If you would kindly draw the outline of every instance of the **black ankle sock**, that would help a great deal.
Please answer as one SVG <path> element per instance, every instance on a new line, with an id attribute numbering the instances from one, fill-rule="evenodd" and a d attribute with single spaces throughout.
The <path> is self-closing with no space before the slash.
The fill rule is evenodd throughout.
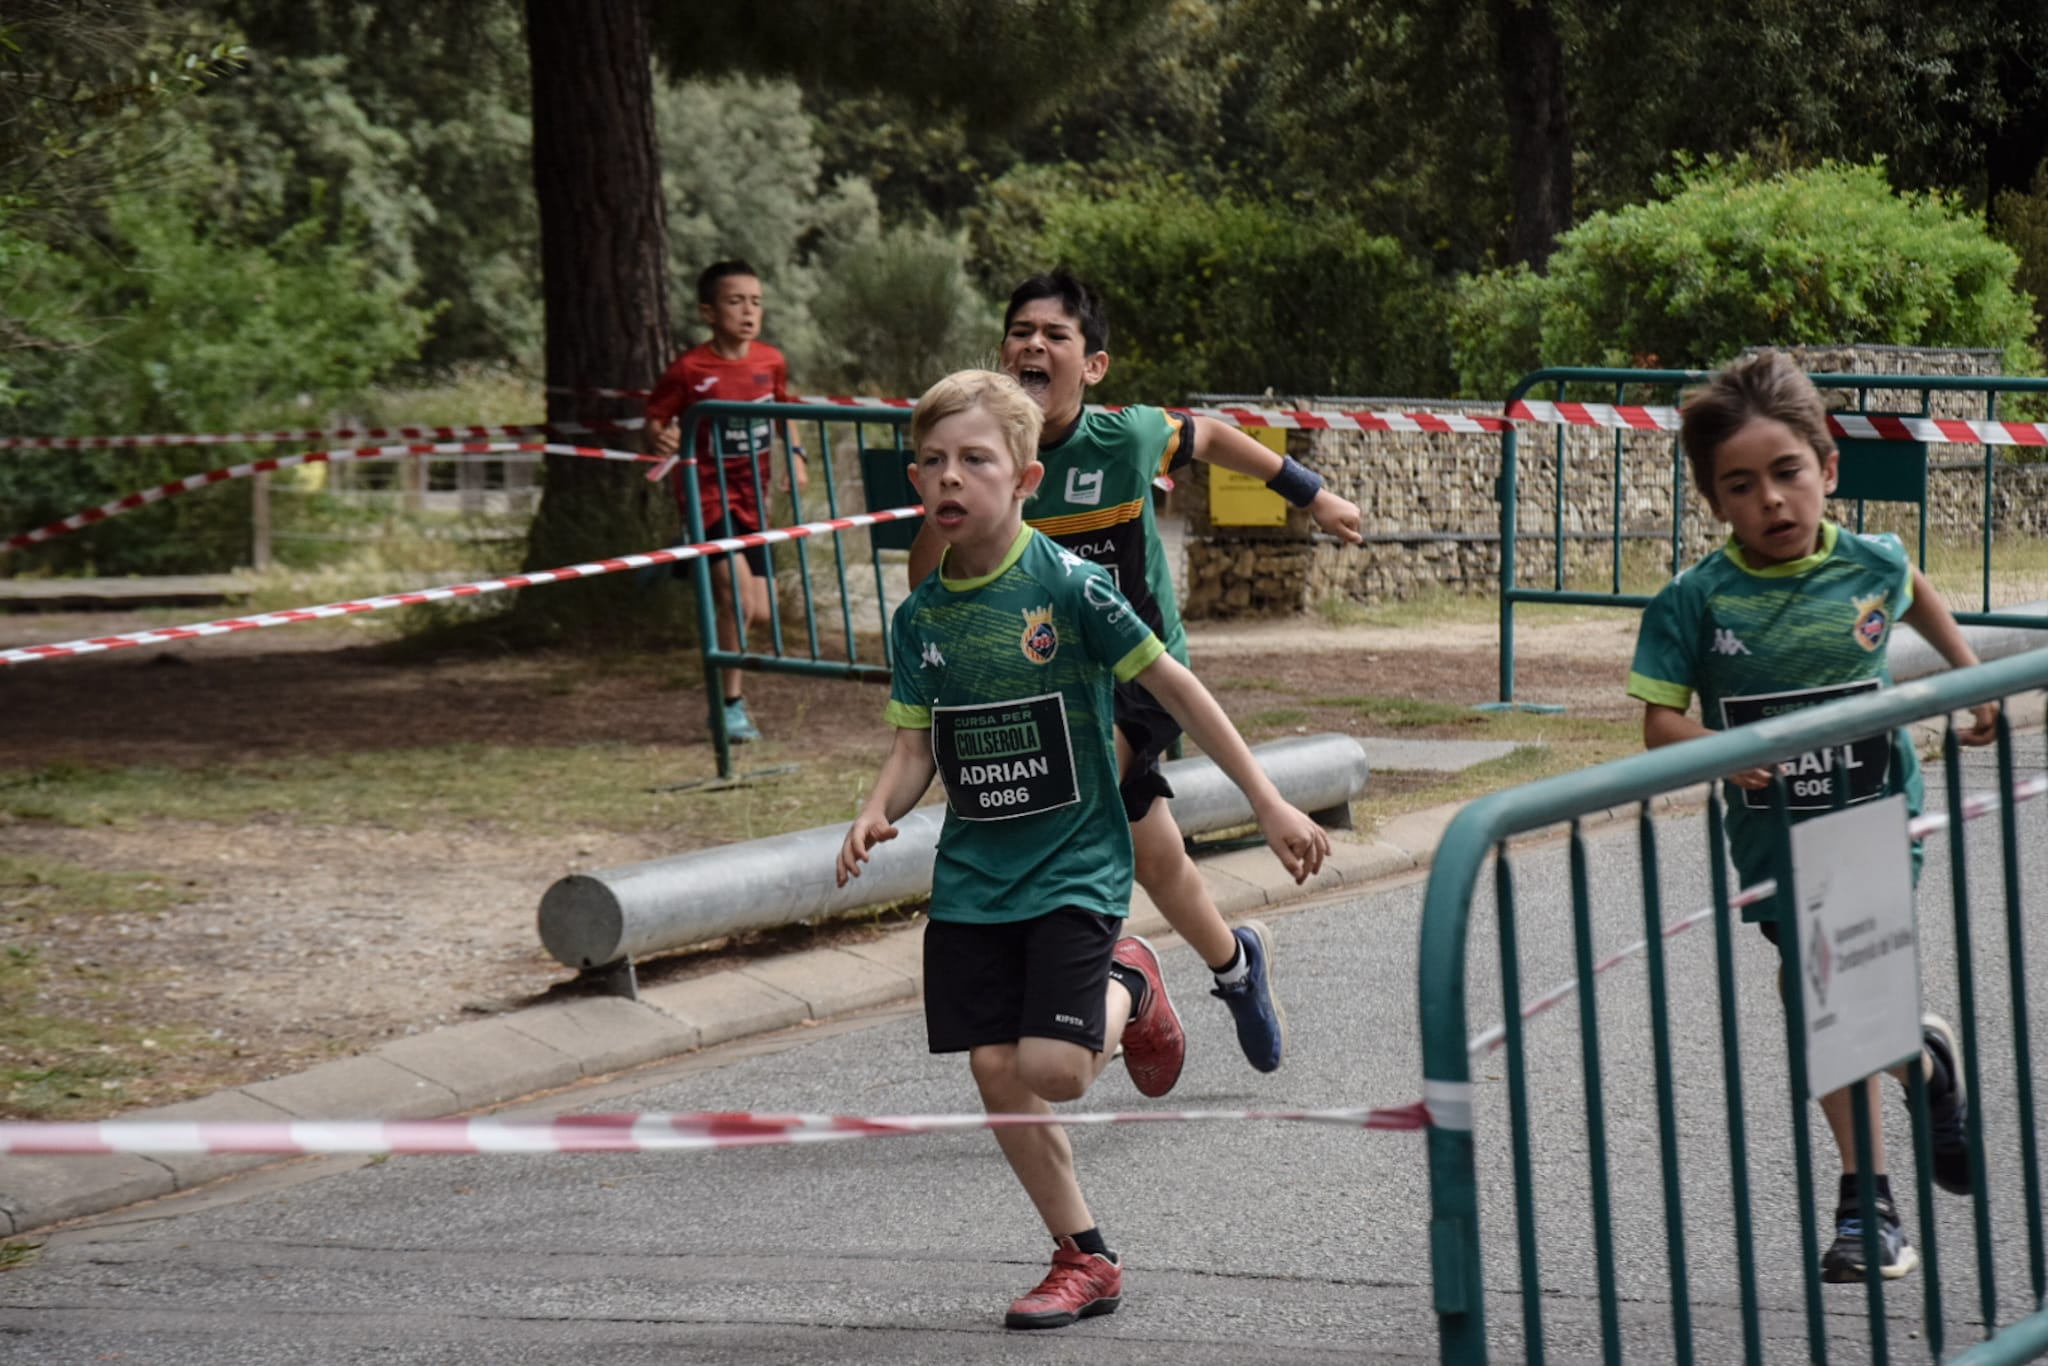
<path id="1" fill-rule="evenodd" d="M 1097 1226 L 1070 1236 L 1077 1249 L 1082 1252 L 1114 1260 Z"/>
<path id="2" fill-rule="evenodd" d="M 1857 1175 L 1845 1172 L 1839 1179 L 1837 1211 L 1854 1211 L 1858 1207 Z M 1874 1177 L 1877 1198 L 1888 1203 L 1892 1201 L 1892 1192 L 1888 1174 L 1879 1174 Z"/>
<path id="3" fill-rule="evenodd" d="M 1136 1018 L 1143 1010 L 1149 986 L 1143 973 L 1121 962 L 1112 962 L 1109 968 L 1110 978 L 1124 986 L 1132 1000 L 1131 1017 Z"/>
<path id="4" fill-rule="evenodd" d="M 1219 977 L 1236 969 L 1244 959 L 1244 951 L 1242 943 L 1237 941 L 1233 935 L 1233 954 L 1223 965 L 1209 965 L 1212 974 Z"/>

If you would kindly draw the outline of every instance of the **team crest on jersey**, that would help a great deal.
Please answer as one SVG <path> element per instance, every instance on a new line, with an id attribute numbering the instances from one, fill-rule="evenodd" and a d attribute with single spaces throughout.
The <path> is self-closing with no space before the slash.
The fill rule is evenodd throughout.
<path id="1" fill-rule="evenodd" d="M 1867 651 L 1875 651 L 1883 645 L 1890 619 L 1885 609 L 1886 595 L 1880 594 L 1865 598 L 1853 599 L 1853 605 L 1858 613 L 1853 629 L 1853 635 L 1857 643 Z"/>
<path id="2" fill-rule="evenodd" d="M 1041 608 L 1023 610 L 1025 625 L 1020 644 L 1024 655 L 1034 663 L 1048 664 L 1056 655 L 1059 644 L 1057 633 L 1052 622 L 1053 610 L 1049 605 Z"/>

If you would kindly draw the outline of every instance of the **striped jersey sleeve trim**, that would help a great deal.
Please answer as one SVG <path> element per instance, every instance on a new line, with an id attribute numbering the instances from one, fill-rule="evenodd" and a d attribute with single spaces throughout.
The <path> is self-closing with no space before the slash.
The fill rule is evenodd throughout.
<path id="1" fill-rule="evenodd" d="M 1096 530 L 1134 520 L 1142 515 L 1143 500 L 1139 499 L 1097 511 L 1029 520 L 1031 527 L 1054 537 Z"/>
<path id="2" fill-rule="evenodd" d="M 1691 689 L 1681 685 L 1651 678 L 1631 670 L 1627 682 L 1627 694 L 1642 701 L 1683 710 L 1689 707 L 1693 695 Z"/>
<path id="3" fill-rule="evenodd" d="M 1117 681 L 1130 682 L 1166 652 L 1164 644 L 1155 636 L 1150 636 L 1146 641 L 1130 650 L 1112 669 Z"/>
<path id="4" fill-rule="evenodd" d="M 885 708 L 885 720 L 892 726 L 903 729 L 930 730 L 932 723 L 930 708 L 909 705 L 891 698 Z"/>

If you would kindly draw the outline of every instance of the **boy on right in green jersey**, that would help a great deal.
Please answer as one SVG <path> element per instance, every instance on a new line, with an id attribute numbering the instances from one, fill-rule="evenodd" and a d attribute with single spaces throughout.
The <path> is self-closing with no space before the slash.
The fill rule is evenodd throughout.
<path id="1" fill-rule="evenodd" d="M 1979 662 L 1940 597 L 1891 534 L 1857 535 L 1823 518 L 1825 502 L 1836 486 L 1838 457 L 1819 392 L 1782 353 L 1762 352 L 1721 372 L 1682 406 L 1682 439 L 1696 486 L 1731 532 L 1726 545 L 1666 584 L 1645 610 L 1627 691 L 1645 704 L 1644 741 L 1650 749 L 1890 684 L 1885 652 L 1894 623 L 1908 623 L 1955 668 Z M 1834 782 L 1846 783 L 1848 805 L 1904 792 L 1914 815 L 1920 810 L 1922 787 L 1917 754 L 1903 730 L 1856 743 L 1846 764 L 1817 760 L 1786 767 L 1828 776 L 1788 795 L 1794 822 L 1835 810 Z M 1927 1082 L 1935 1182 L 1949 1192 L 1968 1194 L 1971 1168 L 1964 1136 L 1966 1100 L 1953 1032 L 1938 1016 L 1925 1015 L 1920 1065 Z M 1834 1240 L 1822 1257 L 1823 1280 L 1856 1282 L 1865 1276 L 1850 1087 L 1819 1099 L 1843 1164 Z M 1759 767 L 1728 778 L 1726 835 L 1743 887 L 1771 877 L 1771 771 Z M 1882 1275 L 1889 1280 L 1912 1271 L 1919 1259 L 1904 1237 L 1885 1168 L 1876 1076 L 1868 1080 Z M 1979 705 L 1961 742 L 1981 746 L 1994 736 L 1997 703 Z M 1779 910 L 1773 904 L 1760 911 L 1759 930 L 1779 943 Z M 1697 693 L 1701 719 L 1687 714 Z"/>

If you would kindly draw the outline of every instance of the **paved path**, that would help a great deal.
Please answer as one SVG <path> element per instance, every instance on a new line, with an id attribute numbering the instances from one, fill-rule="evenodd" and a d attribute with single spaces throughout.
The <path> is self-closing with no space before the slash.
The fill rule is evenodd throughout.
<path id="1" fill-rule="evenodd" d="M 314 1160 L 284 1166 L 53 1233 L 35 1264 L 0 1277 L 0 1335 L 13 1362 L 541 1362 L 596 1354 L 610 1362 L 1321 1362 L 1434 1358 L 1419 1136 L 1244 1123 L 1123 1126 L 1079 1131 L 1075 1142 L 1094 1207 L 1132 1269 L 1124 1310 L 1052 1335 L 1005 1334 L 999 1309 L 1040 1274 L 1044 1238 L 985 1134 L 699 1154 Z M 1165 964 L 1193 1040 L 1188 1074 L 1163 1108 L 1394 1104 L 1414 1099 L 1420 1062 L 1413 993 L 1419 874 L 1269 912 L 1293 1035 L 1286 1067 L 1268 1078 L 1245 1068 L 1186 948 L 1168 948 Z M 925 1055 L 915 1008 L 902 1004 L 704 1049 L 690 1058 L 556 1094 L 528 1111 L 765 1108 L 878 1114 L 972 1110 L 964 1067 Z M 1631 1359 L 1668 1361 L 1668 1295 L 1639 964 L 1603 977 L 1598 991 L 1616 1175 L 1624 1332 Z M 1597 1308 L 1590 1292 L 1575 1010 L 1547 1014 L 1532 1031 L 1538 1204 L 1552 1361 L 1597 1356 Z M 1771 1359 L 1803 1359 L 1773 958 L 1758 936 L 1737 936 L 1742 1026 L 1751 1064 L 1748 1111 Z M 1734 1319 L 1713 1012 L 1708 1007 L 1678 1028 L 1690 1275 L 1705 1361 L 1727 1360 Z M 1502 1360 L 1519 1356 L 1503 1088 L 1480 1077 L 1488 1312 Z M 1563 847 L 1552 842 L 1517 857 L 1527 991 L 1570 975 Z M 1629 824 L 1593 831 L 1599 947 L 1640 934 Z M 1705 903 L 1703 823 L 1681 812 L 1659 821 L 1669 912 Z M 1934 847 L 1921 893 L 1929 1003 L 1952 1009 L 1945 848 Z M 2011 1101 L 2000 1083 L 1989 1098 L 2007 1300 L 2015 1292 Z M 1937 1204 L 1953 1321 L 1973 1306 L 1959 1201 Z M 1488 908 L 1478 908 L 1472 953 L 1474 1026 L 1498 1015 Z M 1834 1361 L 1860 1360 L 1861 1291 L 1829 1289 Z M 1893 1287 L 1894 1353 L 1910 1360 L 1924 1276 Z M 1996 899 L 1978 861 L 1979 970 L 1997 973 Z M 1694 933 L 1672 943 L 1673 980 L 1697 985 L 1712 940 Z M 1113 1070 L 1084 1104 L 1094 1110 L 1146 1106 Z M 2042 877 L 2043 811 L 2027 809 L 2028 878 Z M 2002 996 L 1986 995 L 1986 1042 L 1999 1047 Z M 2032 980 L 2048 981 L 2039 927 L 2030 942 Z"/>

